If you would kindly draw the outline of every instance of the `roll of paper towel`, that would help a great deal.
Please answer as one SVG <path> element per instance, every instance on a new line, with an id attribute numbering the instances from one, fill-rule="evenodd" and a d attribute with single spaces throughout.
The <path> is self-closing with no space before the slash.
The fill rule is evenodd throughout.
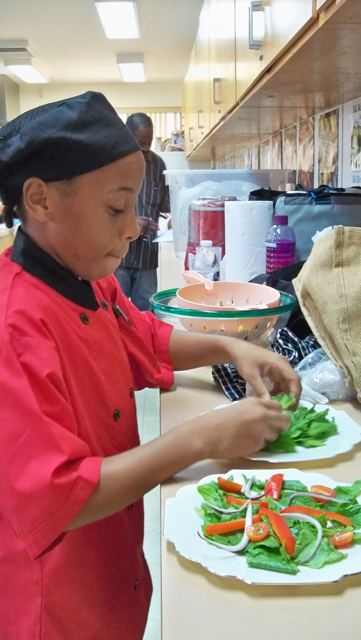
<path id="1" fill-rule="evenodd" d="M 258 275 L 265 272 L 266 266 L 266 252 L 265 241 L 266 235 L 273 222 L 273 203 L 269 201 L 225 201 L 225 281 L 242 281 L 246 282 Z"/>

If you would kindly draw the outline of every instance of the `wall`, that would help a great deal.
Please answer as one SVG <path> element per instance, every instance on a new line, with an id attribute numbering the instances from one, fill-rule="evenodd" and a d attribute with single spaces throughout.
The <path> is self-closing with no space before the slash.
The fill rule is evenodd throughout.
<path id="1" fill-rule="evenodd" d="M 21 113 L 37 106 L 81 94 L 88 90 L 100 91 L 104 94 L 115 109 L 131 107 L 145 108 L 150 107 L 180 107 L 182 103 L 183 82 L 153 83 L 120 83 L 69 84 L 20 85 L 20 109 Z"/>

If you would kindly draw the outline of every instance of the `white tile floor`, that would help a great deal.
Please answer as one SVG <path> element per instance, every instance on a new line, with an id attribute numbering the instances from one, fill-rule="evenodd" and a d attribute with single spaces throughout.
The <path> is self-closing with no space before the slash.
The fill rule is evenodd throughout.
<path id="1" fill-rule="evenodd" d="M 160 490 L 159 486 L 147 493 L 144 500 L 145 516 L 145 535 L 144 548 L 153 583 L 153 593 L 144 640 L 160 640 L 161 636 L 161 589 L 160 580 L 161 570 L 160 547 L 161 543 L 160 516 Z M 158 436 L 160 432 L 159 389 L 146 389 L 136 392 L 136 401 L 139 432 L 141 443 L 147 442 Z"/>

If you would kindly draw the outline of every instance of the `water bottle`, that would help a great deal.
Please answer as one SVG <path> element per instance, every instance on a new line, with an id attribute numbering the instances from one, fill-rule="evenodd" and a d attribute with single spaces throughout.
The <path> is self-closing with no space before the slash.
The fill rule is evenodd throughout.
<path id="1" fill-rule="evenodd" d="M 202 240 L 199 247 L 196 248 L 196 253 L 193 260 L 192 269 L 200 273 L 211 281 L 219 281 L 220 262 L 211 240 Z"/>
<path id="2" fill-rule="evenodd" d="M 295 252 L 296 240 L 295 235 L 292 229 L 288 224 L 288 215 L 274 215 L 274 223 L 266 235 L 266 272 L 268 273 L 275 270 L 295 263 Z"/>

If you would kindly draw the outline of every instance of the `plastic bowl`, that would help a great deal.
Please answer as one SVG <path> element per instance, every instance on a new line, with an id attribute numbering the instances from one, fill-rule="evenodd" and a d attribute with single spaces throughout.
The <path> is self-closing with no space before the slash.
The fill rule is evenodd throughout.
<path id="1" fill-rule="evenodd" d="M 156 317 L 170 324 L 179 329 L 185 329 L 191 332 L 231 336 L 240 338 L 261 346 L 267 347 L 273 342 L 276 332 L 286 325 L 293 309 L 299 305 L 295 296 L 280 291 L 279 306 L 260 310 L 240 311 L 221 308 L 216 311 L 210 310 L 184 309 L 179 307 L 176 288 L 155 293 L 150 300 Z"/>
<path id="2" fill-rule="evenodd" d="M 280 292 L 274 288 L 264 285 L 245 282 L 234 282 L 218 281 L 213 283 L 212 289 L 207 289 L 203 283 L 189 284 L 179 288 L 177 292 L 178 304 L 179 308 L 206 310 L 213 310 L 220 311 L 221 309 L 238 308 L 242 310 L 262 309 L 266 307 L 274 307 L 279 305 Z"/>

